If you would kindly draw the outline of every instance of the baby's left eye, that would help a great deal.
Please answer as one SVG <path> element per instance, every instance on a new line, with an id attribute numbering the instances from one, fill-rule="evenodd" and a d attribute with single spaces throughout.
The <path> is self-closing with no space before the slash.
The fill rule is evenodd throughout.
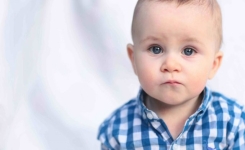
<path id="1" fill-rule="evenodd" d="M 192 48 L 185 48 L 182 53 L 187 56 L 191 56 L 192 55 L 197 52 Z"/>
<path id="2" fill-rule="evenodd" d="M 159 46 L 153 46 L 149 48 L 150 52 L 152 52 L 152 53 L 157 55 L 158 54 L 162 53 L 163 51 L 161 47 Z"/>

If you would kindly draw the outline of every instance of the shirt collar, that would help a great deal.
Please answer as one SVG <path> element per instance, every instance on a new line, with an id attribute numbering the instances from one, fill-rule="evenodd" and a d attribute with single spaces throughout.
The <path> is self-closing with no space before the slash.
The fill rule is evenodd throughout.
<path id="1" fill-rule="evenodd" d="M 137 105 L 139 112 L 139 114 L 143 119 L 144 120 L 148 122 L 147 120 L 150 119 L 159 119 L 157 115 L 152 111 L 147 108 L 146 107 L 144 103 L 144 99 L 146 95 L 145 91 L 141 88 L 140 89 L 136 99 L 137 101 Z M 205 87 L 203 91 L 203 99 L 201 104 L 198 109 L 192 116 L 193 117 L 199 115 L 197 116 L 201 117 L 207 109 L 210 104 L 212 99 L 211 92 L 209 88 Z"/>
<path id="2" fill-rule="evenodd" d="M 198 109 L 194 115 L 196 114 L 200 114 L 198 115 L 202 116 L 209 106 L 212 100 L 212 96 L 211 91 L 208 87 L 205 87 L 203 91 L 203 99 L 201 104 Z"/>

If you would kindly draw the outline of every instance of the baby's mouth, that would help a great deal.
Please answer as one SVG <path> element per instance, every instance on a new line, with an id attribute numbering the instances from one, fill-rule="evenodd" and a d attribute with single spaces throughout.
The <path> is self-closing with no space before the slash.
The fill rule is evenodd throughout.
<path id="1" fill-rule="evenodd" d="M 164 83 L 164 84 L 175 85 L 181 84 L 181 83 L 175 80 L 169 80 L 165 82 Z"/>

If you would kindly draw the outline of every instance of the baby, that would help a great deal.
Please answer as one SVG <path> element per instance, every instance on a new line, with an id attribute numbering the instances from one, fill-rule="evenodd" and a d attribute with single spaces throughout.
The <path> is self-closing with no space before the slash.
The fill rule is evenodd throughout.
<path id="1" fill-rule="evenodd" d="M 143 150 L 197 150 L 228 149 L 245 150 L 245 113 L 244 106 L 233 100 L 228 98 L 221 94 L 213 91 L 206 87 L 207 80 L 212 79 L 220 66 L 223 56 L 220 50 L 222 39 L 222 18 L 220 8 L 216 0 L 138 0 L 134 13 L 132 25 L 132 33 L 133 45 L 128 43 L 127 48 L 128 55 L 134 71 L 138 78 L 141 86 L 137 97 L 128 102 L 119 108 L 108 118 L 101 125 L 99 131 L 98 138 L 101 142 L 101 149 L 106 150 L 123 149 L 132 150 L 136 149 Z"/>

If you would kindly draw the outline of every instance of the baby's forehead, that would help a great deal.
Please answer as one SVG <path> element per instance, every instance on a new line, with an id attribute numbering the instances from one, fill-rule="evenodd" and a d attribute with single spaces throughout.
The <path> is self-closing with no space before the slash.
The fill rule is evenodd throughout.
<path id="1" fill-rule="evenodd" d="M 214 4 L 215 3 L 211 2 L 215 0 L 138 0 L 138 1 L 135 7 L 134 15 L 135 19 L 141 12 L 145 12 L 145 10 L 150 8 L 155 7 L 158 5 L 171 5 L 175 4 L 177 6 L 175 7 L 187 6 L 194 7 L 198 7 L 198 9 L 202 9 L 208 12 L 213 13 L 214 11 L 214 9 L 216 9 Z M 157 3 L 157 5 L 149 5 L 152 3 Z M 218 6 L 217 4 L 216 8 Z"/>
<path id="2" fill-rule="evenodd" d="M 155 2 L 160 4 L 161 3 L 175 3 L 179 5 L 179 6 L 184 5 L 198 5 L 203 6 L 205 5 L 211 7 L 216 6 L 214 5 L 218 4 L 216 0 L 138 0 L 136 4 L 136 7 L 141 5 L 142 4 L 151 2 Z"/>

